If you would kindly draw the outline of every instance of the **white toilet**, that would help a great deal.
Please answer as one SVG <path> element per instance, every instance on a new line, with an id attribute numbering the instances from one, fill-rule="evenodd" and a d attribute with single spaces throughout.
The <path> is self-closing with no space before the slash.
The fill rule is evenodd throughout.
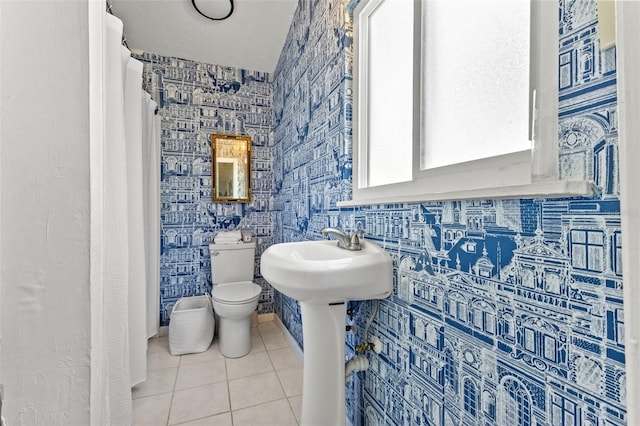
<path id="1" fill-rule="evenodd" d="M 218 328 L 219 348 L 223 356 L 230 358 L 237 358 L 245 355 L 251 350 L 251 315 L 256 309 L 261 291 L 261 287 L 252 282 L 254 276 L 255 242 L 241 243 L 215 243 L 209 245 L 211 260 L 213 289 L 211 294 L 214 312 L 217 318 Z"/>

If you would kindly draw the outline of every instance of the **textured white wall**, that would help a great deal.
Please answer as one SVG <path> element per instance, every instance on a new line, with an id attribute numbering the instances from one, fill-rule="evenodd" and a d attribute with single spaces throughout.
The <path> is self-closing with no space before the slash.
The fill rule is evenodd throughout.
<path id="1" fill-rule="evenodd" d="M 0 167 L 1 197 L 0 212 L 1 360 L 0 381 L 5 387 L 4 415 L 10 425 L 89 425 L 90 321 L 89 290 L 89 127 L 87 3 L 79 0 L 59 2 L 1 0 L 0 5 L 1 120 L 0 131 L 1 144 Z"/>

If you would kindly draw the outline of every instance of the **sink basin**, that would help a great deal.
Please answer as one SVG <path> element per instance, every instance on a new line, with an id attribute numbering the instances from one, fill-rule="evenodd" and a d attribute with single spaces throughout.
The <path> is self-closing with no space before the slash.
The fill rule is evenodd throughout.
<path id="1" fill-rule="evenodd" d="M 261 256 L 261 274 L 272 286 L 285 295 L 301 302 L 314 303 L 328 303 L 357 300 L 381 299 L 390 295 L 393 287 L 392 268 L 392 259 L 378 244 L 365 240 L 361 240 L 361 251 L 351 251 L 337 247 L 336 240 L 320 240 L 277 244 L 270 246 Z"/>

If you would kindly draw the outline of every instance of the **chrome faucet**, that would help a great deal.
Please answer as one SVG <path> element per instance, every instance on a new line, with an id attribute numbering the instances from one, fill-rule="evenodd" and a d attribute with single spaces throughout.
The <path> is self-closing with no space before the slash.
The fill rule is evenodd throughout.
<path id="1" fill-rule="evenodd" d="M 338 227 L 326 227 L 321 230 L 323 235 L 332 235 L 336 237 L 338 242 L 338 247 L 348 250 L 353 251 L 361 250 L 359 238 L 364 234 L 364 231 L 360 230 L 355 231 L 350 237 L 342 228 Z"/>

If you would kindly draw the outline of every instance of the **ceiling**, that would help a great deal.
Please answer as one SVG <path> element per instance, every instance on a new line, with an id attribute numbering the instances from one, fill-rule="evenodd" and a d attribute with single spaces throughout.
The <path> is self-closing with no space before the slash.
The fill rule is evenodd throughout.
<path id="1" fill-rule="evenodd" d="M 123 21 L 126 40 L 130 50 L 139 50 L 212 64 L 236 67 L 254 71 L 274 72 L 299 0 L 233 0 L 234 10 L 230 17 L 222 21 L 212 21 L 200 15 L 194 8 L 191 0 L 110 0 L 113 14 Z M 230 0 L 194 0 L 201 11 L 215 17 L 222 17 L 230 11 Z"/>

